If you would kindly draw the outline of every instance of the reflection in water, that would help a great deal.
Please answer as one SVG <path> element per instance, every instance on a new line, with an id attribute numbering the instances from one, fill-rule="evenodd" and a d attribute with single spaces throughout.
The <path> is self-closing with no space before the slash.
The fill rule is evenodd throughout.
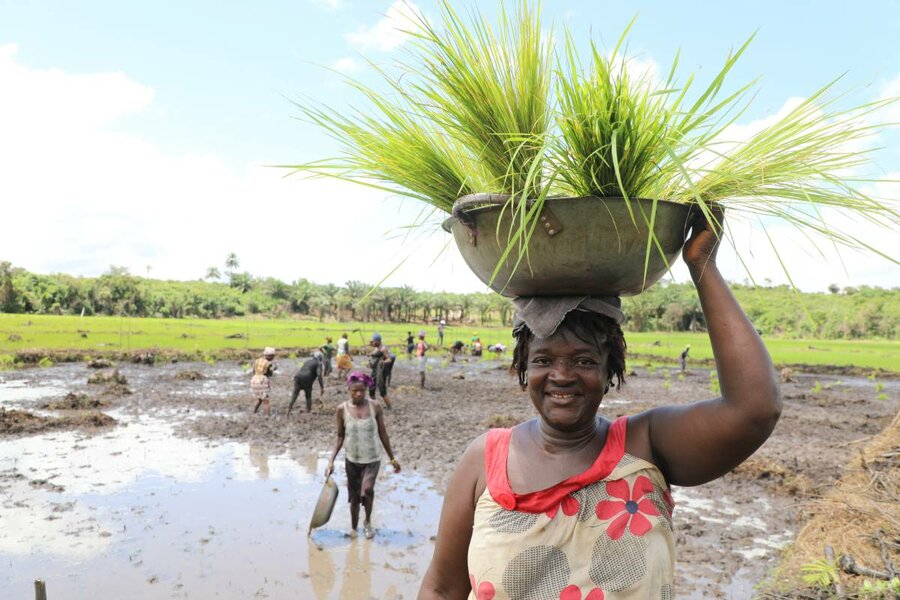
<path id="1" fill-rule="evenodd" d="M 332 550 L 319 545 L 311 538 L 307 538 L 308 560 L 309 575 L 312 585 L 316 600 L 327 600 L 335 583 L 335 570 L 331 555 Z"/>
<path id="2" fill-rule="evenodd" d="M 344 571 L 344 577 L 341 589 L 340 600 L 354 600 L 371 598 L 371 576 L 370 551 L 373 542 L 358 537 L 351 545 L 348 551 Z"/>
<path id="3" fill-rule="evenodd" d="M 413 473 L 387 474 L 380 482 L 379 527 L 375 540 L 348 539 L 349 515 L 344 503 L 337 507 L 329 524 L 308 538 L 305 533 L 319 492 L 325 453 L 308 452 L 268 454 L 260 447 L 230 442 L 216 444 L 174 437 L 169 420 L 113 411 L 121 426 L 93 437 L 76 432 L 58 432 L 8 440 L 0 445 L 0 565 L 0 598 L 24 598 L 36 573 L 53 584 L 54 593 L 71 600 L 117 597 L 139 600 L 164 597 L 249 597 L 347 599 L 413 597 L 432 550 L 430 539 L 438 518 L 441 499 L 428 480 Z M 266 507 L 248 520 L 248 507 Z"/>
<path id="4" fill-rule="evenodd" d="M 268 479 L 269 477 L 268 454 L 262 446 L 251 442 L 249 445 L 249 459 L 252 465 L 257 469 L 260 479 Z"/>

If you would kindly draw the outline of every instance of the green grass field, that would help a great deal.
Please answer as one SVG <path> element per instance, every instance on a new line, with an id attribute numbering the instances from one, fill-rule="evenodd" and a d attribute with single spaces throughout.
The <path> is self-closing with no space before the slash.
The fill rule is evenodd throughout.
<path id="1" fill-rule="evenodd" d="M 398 353 L 404 344 L 407 330 L 417 334 L 422 325 L 382 323 L 323 323 L 313 320 L 261 320 L 251 319 L 227 320 L 170 319 L 0 314 L 0 355 L 13 355 L 24 350 L 59 350 L 76 351 L 87 355 L 112 351 L 134 352 L 138 350 L 159 349 L 215 355 L 217 351 L 227 349 L 260 349 L 268 345 L 284 350 L 319 346 L 328 334 L 336 340 L 344 332 L 348 333 L 351 346 L 360 346 L 376 331 L 382 334 L 387 344 Z M 881 340 L 816 340 L 764 338 L 776 364 L 798 364 L 879 369 L 900 373 L 900 342 Z M 679 333 L 631 333 L 625 331 L 630 352 L 675 361 L 686 344 L 691 344 L 691 359 L 712 359 L 711 347 L 705 334 Z M 474 333 L 478 333 L 486 346 L 498 342 L 510 345 L 512 341 L 509 328 L 495 325 L 473 327 L 448 326 L 445 331 L 445 346 L 458 339 L 468 343 Z M 424 326 L 429 342 L 436 342 L 436 325 Z"/>

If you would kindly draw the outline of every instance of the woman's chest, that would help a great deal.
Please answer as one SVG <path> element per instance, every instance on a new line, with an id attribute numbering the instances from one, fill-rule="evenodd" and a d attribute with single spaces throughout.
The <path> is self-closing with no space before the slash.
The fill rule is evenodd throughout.
<path id="1" fill-rule="evenodd" d="M 664 597 L 670 592 L 674 565 L 674 539 L 672 535 L 671 510 L 663 489 L 657 487 L 646 475 L 638 474 L 632 477 L 600 481 L 575 491 L 540 513 L 506 509 L 495 502 L 487 491 L 478 501 L 468 559 L 475 599 L 479 589 L 493 588 L 495 599 L 555 598 L 573 598 Z"/>

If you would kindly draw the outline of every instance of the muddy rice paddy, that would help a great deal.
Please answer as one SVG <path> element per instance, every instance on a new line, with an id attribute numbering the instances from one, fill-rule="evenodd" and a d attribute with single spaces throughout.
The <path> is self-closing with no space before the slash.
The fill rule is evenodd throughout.
<path id="1" fill-rule="evenodd" d="M 313 412 L 285 415 L 295 361 L 283 359 L 273 383 L 273 416 L 250 415 L 249 377 L 238 362 L 118 366 L 119 377 L 100 383 L 87 383 L 98 370 L 75 364 L 0 373 L 0 565 L 0 598 L 29 598 L 36 578 L 46 579 L 49 599 L 110 598 L 413 598 L 431 555 L 441 500 L 456 460 L 470 440 L 492 425 L 506 426 L 534 416 L 530 404 L 500 360 L 451 363 L 431 358 L 427 388 L 420 391 L 413 363 L 400 359 L 392 377 L 394 410 L 387 414 L 387 424 L 403 473 L 382 472 L 377 485 L 374 540 L 348 538 L 349 518 L 343 490 L 330 523 L 307 537 L 307 528 L 333 440 L 335 406 L 346 398 L 343 385 L 328 379 L 324 395 L 315 388 Z M 799 373 L 783 387 L 785 410 L 777 429 L 765 446 L 736 472 L 703 487 L 675 489 L 679 598 L 749 598 L 803 523 L 805 506 L 840 478 L 845 463 L 869 437 L 879 432 L 900 408 L 900 382 Z M 708 370 L 678 371 L 635 364 L 625 388 L 608 396 L 601 410 L 609 419 L 664 404 L 683 403 L 715 395 Z M 341 461 L 336 478 L 344 486 Z"/>

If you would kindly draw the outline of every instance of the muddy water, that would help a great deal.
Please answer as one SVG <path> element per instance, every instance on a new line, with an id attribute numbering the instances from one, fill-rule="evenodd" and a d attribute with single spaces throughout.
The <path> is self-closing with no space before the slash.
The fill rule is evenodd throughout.
<path id="1" fill-rule="evenodd" d="M 401 359 L 394 371 L 391 411 L 385 420 L 405 473 L 380 475 L 376 508 L 377 537 L 372 542 L 343 536 L 350 523 L 343 491 L 331 523 L 308 539 L 305 532 L 324 469 L 322 454 L 333 444 L 335 407 L 347 396 L 342 384 L 327 380 L 324 395 L 316 387 L 313 411 L 285 415 L 293 361 L 284 360 L 273 384 L 272 419 L 249 415 L 248 377 L 241 365 L 231 362 L 147 366 L 119 365 L 132 395 L 107 395 L 103 387 L 85 383 L 90 372 L 82 363 L 0 373 L 0 406 L 32 410 L 71 391 L 108 400 L 118 426 L 91 434 L 73 431 L 0 439 L 0 572 L 0 598 L 29 598 L 35 577 L 47 579 L 51 598 L 244 598 L 412 598 L 430 556 L 442 490 L 462 449 L 492 422 L 514 423 L 534 416 L 529 402 L 499 361 L 429 361 L 427 388 L 420 389 L 414 363 Z M 776 563 L 780 550 L 800 527 L 805 499 L 784 488 L 779 478 L 734 473 L 698 488 L 675 489 L 678 598 L 748 598 Z M 899 382 L 798 373 L 796 382 L 784 385 L 785 411 L 775 433 L 756 456 L 806 479 L 815 495 L 828 489 L 860 442 L 875 434 L 900 408 Z M 637 367 L 627 386 L 605 398 L 601 410 L 608 419 L 662 405 L 681 404 L 709 397 L 708 370 L 690 371 L 684 375 Z M 178 379 L 187 370 L 200 372 L 200 380 Z"/>
<path id="2" fill-rule="evenodd" d="M 322 481 L 325 457 L 305 451 L 270 454 L 254 444 L 201 442 L 173 437 L 168 421 L 151 416 L 130 417 L 116 410 L 110 413 L 124 425 L 106 434 L 90 437 L 72 432 L 18 439 L 0 443 L 0 565 L 0 598 L 27 598 L 35 578 L 46 579 L 50 598 L 233 598 L 256 597 L 291 598 L 412 598 L 432 551 L 431 532 L 439 514 L 440 498 L 428 480 L 416 475 L 385 473 L 379 479 L 375 511 L 376 537 L 372 540 L 348 538 L 349 516 L 343 490 L 331 522 L 307 537 L 308 522 Z"/>

